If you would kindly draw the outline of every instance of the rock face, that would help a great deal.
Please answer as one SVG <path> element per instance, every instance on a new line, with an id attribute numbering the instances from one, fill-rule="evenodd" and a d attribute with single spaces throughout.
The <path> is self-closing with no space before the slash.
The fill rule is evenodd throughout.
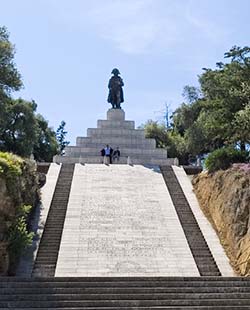
<path id="1" fill-rule="evenodd" d="M 247 165 L 235 165 L 232 168 L 225 171 L 219 171 L 213 174 L 203 173 L 200 174 L 193 179 L 194 190 L 199 201 L 201 207 L 214 226 L 227 253 L 236 271 L 242 275 L 250 275 L 250 225 L 249 221 L 250 205 L 250 174 Z"/>

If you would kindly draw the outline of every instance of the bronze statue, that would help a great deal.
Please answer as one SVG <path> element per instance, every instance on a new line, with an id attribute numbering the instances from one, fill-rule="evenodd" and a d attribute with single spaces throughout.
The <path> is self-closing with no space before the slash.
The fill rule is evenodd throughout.
<path id="1" fill-rule="evenodd" d="M 109 93 L 107 101 L 110 103 L 111 103 L 113 109 L 121 109 L 121 103 L 124 102 L 124 99 L 122 86 L 124 86 L 123 80 L 122 79 L 119 75 L 120 73 L 118 69 L 116 68 L 112 70 L 111 74 L 113 74 L 114 75 L 110 78 L 108 86 L 109 90 Z"/>

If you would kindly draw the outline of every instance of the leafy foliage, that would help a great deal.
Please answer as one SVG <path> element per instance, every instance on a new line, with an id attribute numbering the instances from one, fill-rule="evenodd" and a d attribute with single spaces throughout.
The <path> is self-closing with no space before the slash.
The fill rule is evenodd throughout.
<path id="1" fill-rule="evenodd" d="M 59 148 L 59 154 L 62 155 L 64 154 L 64 150 L 65 148 L 70 142 L 66 140 L 67 131 L 65 131 L 66 122 L 65 121 L 61 121 L 61 123 L 58 128 L 56 132 L 56 136 Z"/>
<path id="2" fill-rule="evenodd" d="M 184 95 L 188 102 L 183 104 L 174 112 L 173 119 L 173 130 L 181 135 L 185 138 L 187 152 L 193 155 L 210 152 L 218 148 L 231 145 L 232 147 L 239 145 L 243 151 L 250 142 L 250 121 L 249 123 L 250 110 L 249 106 L 250 102 L 250 48 L 246 47 L 242 48 L 234 46 L 229 52 L 225 53 L 225 57 L 230 59 L 231 61 L 227 63 L 220 62 L 216 64 L 216 69 L 203 69 L 204 71 L 199 78 L 200 90 L 194 87 L 188 86 L 184 87 Z"/>
<path id="3" fill-rule="evenodd" d="M 169 138 L 167 132 L 167 128 L 162 124 L 158 124 L 158 122 L 152 120 L 148 120 L 148 121 L 140 127 L 145 130 L 145 134 L 146 138 L 152 138 L 156 140 L 156 146 L 159 148 L 166 148 L 169 142 Z"/>
<path id="4" fill-rule="evenodd" d="M 50 162 L 52 161 L 54 155 L 57 154 L 58 150 L 58 144 L 56 139 L 56 135 L 53 129 L 48 126 L 48 122 L 44 119 L 42 115 L 38 114 L 36 117 L 37 127 L 36 136 L 36 140 L 34 144 L 33 151 L 34 157 L 37 161 L 41 161 Z"/>
<path id="5" fill-rule="evenodd" d="M 0 152 L 0 188 L 7 188 L 1 194 L 4 201 L 0 201 L 1 209 L 0 219 L 3 226 L 0 230 L 4 233 L 3 237 L 8 241 L 8 251 L 10 255 L 10 266 L 14 268 L 19 256 L 32 241 L 33 234 L 28 232 L 27 223 L 27 218 L 31 210 L 31 206 L 35 206 L 36 203 L 39 196 L 39 187 L 35 164 L 29 160 L 25 160 L 16 155 L 10 153 Z"/>
<path id="6" fill-rule="evenodd" d="M 22 171 L 23 160 L 19 157 L 13 154 L 4 152 L 0 152 L 0 175 L 4 175 L 12 177 L 19 176 L 21 175 Z"/>
<path id="7" fill-rule="evenodd" d="M 6 114 L 4 119 L 1 123 L 5 125 L 0 127 L 0 137 L 1 145 L 0 143 L 1 150 L 6 151 L 12 152 L 21 156 L 28 157 L 32 153 L 34 141 L 36 140 L 37 134 L 37 126 L 35 114 L 36 106 L 35 102 L 28 102 L 19 98 L 18 100 L 12 100 L 6 104 Z"/>
<path id="8" fill-rule="evenodd" d="M 0 99 L 4 97 L 9 95 L 11 91 L 15 91 L 19 90 L 22 86 L 21 76 L 19 72 L 17 70 L 14 61 L 14 57 L 15 51 L 14 46 L 10 43 L 9 38 L 9 33 L 8 33 L 6 28 L 4 27 L 0 27 Z"/>
<path id="9" fill-rule="evenodd" d="M 27 205 L 23 205 L 18 208 L 16 213 L 15 218 L 12 222 L 11 226 L 9 227 L 8 234 L 8 249 L 13 261 L 14 260 L 17 259 L 29 245 L 31 245 L 34 234 L 32 232 L 28 232 L 27 227 L 27 218 L 30 212 L 32 207 Z"/>
<path id="10" fill-rule="evenodd" d="M 164 124 L 159 124 L 158 122 L 151 120 L 150 120 L 140 127 L 145 130 L 146 137 L 148 138 L 152 138 L 156 140 L 156 146 L 159 148 L 163 148 L 167 149 L 168 153 L 168 156 L 173 158 L 178 157 L 181 164 L 185 164 L 187 162 L 188 156 L 187 158 L 186 145 L 183 136 L 176 132 L 168 129 Z"/>
<path id="11" fill-rule="evenodd" d="M 236 163 L 246 162 L 248 160 L 248 156 L 249 156 L 248 152 L 235 149 L 231 147 L 225 147 L 216 150 L 211 153 L 210 153 L 205 162 L 205 165 L 209 172 L 214 172 L 221 169 L 225 170 L 229 168 L 231 164 Z"/>
<path id="12" fill-rule="evenodd" d="M 9 40 L 9 35 L 5 27 L 0 27 L 0 150 L 11 152 L 24 157 L 28 157 L 34 152 L 35 159 L 39 161 L 51 161 L 53 156 L 58 152 L 58 145 L 56 139 L 56 135 L 53 129 L 48 126 L 48 122 L 40 115 L 36 115 L 37 104 L 33 101 L 27 101 L 20 98 L 16 100 L 11 97 L 11 92 L 19 90 L 22 86 L 21 75 L 17 70 L 14 61 L 15 50 L 14 47 Z"/>

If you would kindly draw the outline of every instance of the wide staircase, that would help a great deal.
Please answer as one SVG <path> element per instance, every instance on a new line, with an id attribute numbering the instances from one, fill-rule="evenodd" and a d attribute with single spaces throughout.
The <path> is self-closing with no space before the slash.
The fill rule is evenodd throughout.
<path id="1" fill-rule="evenodd" d="M 124 174 L 121 181 L 126 182 L 125 175 L 132 183 L 135 175 L 141 173 L 141 184 L 137 187 L 132 184 L 128 189 L 131 196 L 136 197 L 136 191 L 142 187 L 144 191 L 138 194 L 143 201 L 143 205 L 137 206 L 144 217 L 143 208 L 150 207 L 151 203 L 156 203 L 156 195 L 152 201 L 146 199 L 152 196 L 150 190 L 155 192 L 154 183 L 157 183 L 157 188 L 164 189 L 162 183 L 165 183 L 181 225 L 188 245 L 200 276 L 136 276 L 131 273 L 129 276 L 85 276 L 55 277 L 55 272 L 58 261 L 60 247 L 67 209 L 70 205 L 70 198 L 81 185 L 86 193 L 84 197 L 86 203 L 89 196 L 88 189 L 94 190 L 92 186 L 87 187 L 80 182 L 88 181 L 91 169 L 80 165 L 63 164 L 59 174 L 50 208 L 33 271 L 32 277 L 0 277 L 0 309 L 59 309 L 75 310 L 80 309 L 98 309 L 102 310 L 117 309 L 129 310 L 136 309 L 216 309 L 250 309 L 250 279 L 239 277 L 223 277 L 203 235 L 172 167 L 168 166 L 161 166 L 162 179 L 160 172 L 152 169 L 128 167 L 130 175 L 121 167 Z M 100 165 L 99 169 L 106 169 L 106 176 L 115 178 L 119 169 L 111 166 Z M 104 191 L 92 174 L 91 179 L 95 185 L 94 189 L 99 193 L 99 200 L 102 201 Z M 116 186 L 120 194 L 116 198 L 127 189 L 118 182 L 119 178 L 113 180 L 112 190 L 116 192 Z M 150 221 L 155 225 L 157 218 L 154 213 L 157 208 L 155 204 Z M 78 170 L 77 186 L 72 185 L 73 174 L 76 175 Z M 160 234 L 164 233 L 165 222 L 158 222 L 163 225 Z M 164 190 L 160 194 L 161 199 L 165 199 Z M 169 246 L 173 243 L 175 237 L 171 236 Z M 105 175 L 102 170 L 103 183 L 106 183 Z M 154 257 L 149 257 L 150 261 L 155 264 Z M 166 270 L 168 264 L 172 261 L 166 261 L 166 266 L 162 263 Z M 173 213 L 168 224 L 174 220 Z M 172 210 L 168 209 L 164 214 L 168 214 Z M 92 229 L 89 221 L 88 229 Z M 75 201 L 78 196 L 71 198 Z M 179 264 L 183 263 L 181 258 Z M 109 201 L 109 207 L 112 207 Z M 142 235 L 148 231 L 145 230 Z M 189 268 L 187 264 L 187 273 Z"/>
<path id="2" fill-rule="evenodd" d="M 37 278 L 33 279 L 5 278 L 1 279 L 0 286 L 0 309 L 49 309 L 53 310 L 60 309 L 68 310 L 85 309 L 98 309 L 102 310 L 121 309 L 125 310 L 146 309 L 170 309 L 174 310 L 187 309 L 214 309 L 218 310 L 223 309 L 231 310 L 250 309 L 250 280 L 246 278 L 198 277 L 179 278 L 174 277 L 162 278 L 109 278 Z"/>

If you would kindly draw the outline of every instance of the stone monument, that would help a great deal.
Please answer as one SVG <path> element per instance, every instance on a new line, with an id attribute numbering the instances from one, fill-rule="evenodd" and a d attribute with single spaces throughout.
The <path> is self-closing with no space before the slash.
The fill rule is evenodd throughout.
<path id="1" fill-rule="evenodd" d="M 135 125 L 134 121 L 125 119 L 125 113 L 120 104 L 124 101 L 122 86 L 124 85 L 123 81 L 119 75 L 121 73 L 116 68 L 111 71 L 113 75 L 110 79 L 108 84 L 109 90 L 108 101 L 113 107 L 107 111 L 107 118 L 104 120 L 97 120 L 97 128 L 87 128 L 87 137 L 77 137 L 75 146 L 67 146 L 65 149 L 65 155 L 63 156 L 56 155 L 53 160 L 54 162 L 61 163 L 102 163 L 101 150 L 108 144 L 114 149 L 119 147 L 121 154 L 119 164 L 142 164 L 165 165 L 171 165 L 175 162 L 173 158 L 167 158 L 167 150 L 165 149 L 156 148 L 156 142 L 154 139 L 146 138 L 145 133 L 143 129 L 135 129 Z"/>

